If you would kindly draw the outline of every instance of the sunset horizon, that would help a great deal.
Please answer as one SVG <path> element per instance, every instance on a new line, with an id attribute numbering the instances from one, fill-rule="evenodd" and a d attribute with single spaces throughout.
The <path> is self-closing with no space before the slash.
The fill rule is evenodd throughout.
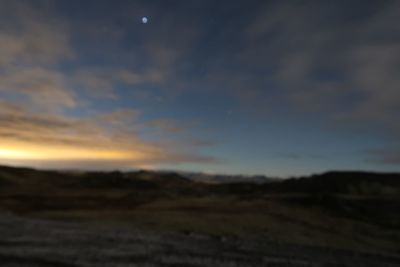
<path id="1" fill-rule="evenodd" d="M 1 1 L 0 56 L 0 164 L 57 169 L 92 169 L 105 170 L 139 168 L 242 174 L 259 174 L 283 177 L 319 173 L 330 170 L 359 170 L 385 172 L 400 172 L 399 113 L 399 45 L 397 16 L 400 6 L 396 1 L 343 3 L 250 1 L 249 5 L 237 0 L 231 3 L 163 1 L 103 1 Z"/>
<path id="2" fill-rule="evenodd" d="M 179 267 L 328 267 L 400 267 L 400 0 L 82 0 L 0 0 L 0 265 L 7 267 Z"/>

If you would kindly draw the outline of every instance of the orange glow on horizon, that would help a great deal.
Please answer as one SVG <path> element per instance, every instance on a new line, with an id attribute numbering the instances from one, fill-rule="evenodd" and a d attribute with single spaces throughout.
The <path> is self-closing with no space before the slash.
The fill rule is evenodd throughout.
<path id="1" fill-rule="evenodd" d="M 68 147 L 46 147 L 42 146 L 18 147 L 8 147 L 0 146 L 0 159 L 13 160 L 44 160 L 48 161 L 55 160 L 140 160 L 147 157 L 142 153 L 137 152 L 113 150 L 99 149 L 88 149 Z"/>

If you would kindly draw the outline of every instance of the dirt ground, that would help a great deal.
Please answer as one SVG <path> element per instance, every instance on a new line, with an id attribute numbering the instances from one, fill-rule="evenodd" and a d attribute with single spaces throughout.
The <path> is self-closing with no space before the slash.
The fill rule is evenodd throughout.
<path id="1" fill-rule="evenodd" d="M 231 238 L 220 236 L 211 236 L 195 234 L 190 232 L 178 233 L 134 229 L 122 225 L 114 224 L 103 225 L 90 223 L 54 221 L 22 217 L 3 211 L 0 215 L 0 260 L 1 266 L 25 266 L 34 267 L 38 266 L 93 267 L 105 266 L 109 267 L 146 266 L 219 266 L 223 267 L 250 266 L 375 266 L 385 267 L 400 266 L 400 258 L 396 257 L 353 252 L 328 248 L 296 245 L 271 241 L 264 238 Z"/>

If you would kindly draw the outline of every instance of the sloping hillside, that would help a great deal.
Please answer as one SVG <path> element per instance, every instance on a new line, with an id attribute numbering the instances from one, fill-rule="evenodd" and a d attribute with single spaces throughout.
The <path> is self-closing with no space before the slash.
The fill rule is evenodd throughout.
<path id="1" fill-rule="evenodd" d="M 226 237 L 240 238 L 254 236 L 271 240 L 307 245 L 329 247 L 351 250 L 396 255 L 400 254 L 400 215 L 399 174 L 333 172 L 295 179 L 284 180 L 261 184 L 251 183 L 204 183 L 193 181 L 175 173 L 160 173 L 148 171 L 125 172 L 70 172 L 42 171 L 24 168 L 0 167 L 0 209 L 24 216 L 63 220 L 75 220 L 102 223 L 116 222 L 130 225 L 135 228 L 161 231 L 199 234 L 221 238 Z"/>

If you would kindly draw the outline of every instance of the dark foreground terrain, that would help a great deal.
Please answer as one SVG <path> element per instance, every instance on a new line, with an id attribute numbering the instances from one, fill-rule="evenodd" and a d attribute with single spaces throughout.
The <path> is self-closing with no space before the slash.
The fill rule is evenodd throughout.
<path id="1" fill-rule="evenodd" d="M 149 231 L 139 231 L 119 225 L 100 226 L 91 224 L 58 222 L 35 219 L 29 219 L 3 213 L 0 217 L 0 258 L 1 266 L 56 266 L 64 267 L 76 266 L 205 266 L 320 266 L 400 266 L 400 258 L 328 248 L 283 243 L 260 238 L 218 238 L 195 234 L 184 234 Z"/>
<path id="2" fill-rule="evenodd" d="M 400 266 L 400 176 L 395 174 L 351 173 L 328 173 L 305 178 L 261 183 L 207 183 L 189 180 L 184 176 L 172 173 L 134 172 L 91 173 L 40 171 L 23 168 L 0 167 L 0 266 L 214 266 Z"/>

